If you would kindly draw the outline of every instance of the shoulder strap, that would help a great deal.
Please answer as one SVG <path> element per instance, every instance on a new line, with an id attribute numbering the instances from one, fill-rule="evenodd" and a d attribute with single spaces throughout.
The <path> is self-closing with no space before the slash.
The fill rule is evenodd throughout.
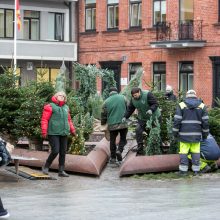
<path id="1" fill-rule="evenodd" d="M 199 108 L 203 109 L 205 106 L 202 102 L 198 107 Z"/>
<path id="2" fill-rule="evenodd" d="M 183 102 L 182 102 L 180 103 L 179 104 L 180 108 L 183 109 L 188 106 Z"/>

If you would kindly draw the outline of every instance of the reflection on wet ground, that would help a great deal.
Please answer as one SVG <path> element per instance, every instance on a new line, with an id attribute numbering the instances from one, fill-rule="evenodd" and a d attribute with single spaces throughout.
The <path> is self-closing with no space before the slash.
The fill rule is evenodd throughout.
<path id="1" fill-rule="evenodd" d="M 118 178 L 119 167 L 112 167 L 108 164 L 103 173 L 99 178 L 90 176 L 72 175 L 68 178 L 58 178 L 56 173 L 51 173 L 57 180 L 34 180 L 21 179 L 17 182 L 4 182 L 0 183 L 0 194 L 3 200 L 5 206 L 11 213 L 11 219 L 18 220 L 34 219 L 47 220 L 70 220 L 74 219 L 78 220 L 117 219 L 151 219 L 155 220 L 163 219 L 176 220 L 191 219 L 196 220 L 219 219 L 220 174 L 207 175 L 188 179 L 168 180 L 159 181 L 157 180 L 151 180 L 137 179 L 130 177 Z"/>

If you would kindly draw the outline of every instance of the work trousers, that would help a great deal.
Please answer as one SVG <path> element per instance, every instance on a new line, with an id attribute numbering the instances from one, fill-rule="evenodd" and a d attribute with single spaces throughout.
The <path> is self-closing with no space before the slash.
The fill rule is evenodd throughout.
<path id="1" fill-rule="evenodd" d="M 120 140 L 118 145 L 118 149 L 122 154 L 124 147 L 127 143 L 126 137 L 128 130 L 126 127 L 125 129 L 115 130 L 110 131 L 110 144 L 111 158 L 116 158 L 116 137 L 117 137 L 119 133 L 120 135 Z"/>
<path id="2" fill-rule="evenodd" d="M 200 142 L 194 143 L 192 143 L 180 142 L 180 148 L 179 152 L 180 160 L 179 170 L 182 171 L 188 171 L 189 163 L 188 155 L 190 152 L 192 159 L 192 170 L 195 171 L 199 171 L 200 169 Z"/>

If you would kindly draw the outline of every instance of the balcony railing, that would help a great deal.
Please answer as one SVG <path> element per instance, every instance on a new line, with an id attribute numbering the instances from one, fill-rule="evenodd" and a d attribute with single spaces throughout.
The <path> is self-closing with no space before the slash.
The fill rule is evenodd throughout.
<path id="1" fill-rule="evenodd" d="M 158 23 L 156 26 L 156 41 L 160 42 L 163 41 L 202 41 L 202 20 L 192 20 L 188 21 L 180 21 L 164 22 Z"/>

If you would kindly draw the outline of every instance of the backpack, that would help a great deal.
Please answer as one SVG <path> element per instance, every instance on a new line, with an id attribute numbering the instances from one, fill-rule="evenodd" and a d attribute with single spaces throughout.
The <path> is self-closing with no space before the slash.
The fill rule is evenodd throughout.
<path id="1" fill-rule="evenodd" d="M 8 165 L 10 163 L 11 159 L 10 153 L 8 151 L 6 147 L 6 142 L 0 138 L 0 167 L 6 165 Z"/>

